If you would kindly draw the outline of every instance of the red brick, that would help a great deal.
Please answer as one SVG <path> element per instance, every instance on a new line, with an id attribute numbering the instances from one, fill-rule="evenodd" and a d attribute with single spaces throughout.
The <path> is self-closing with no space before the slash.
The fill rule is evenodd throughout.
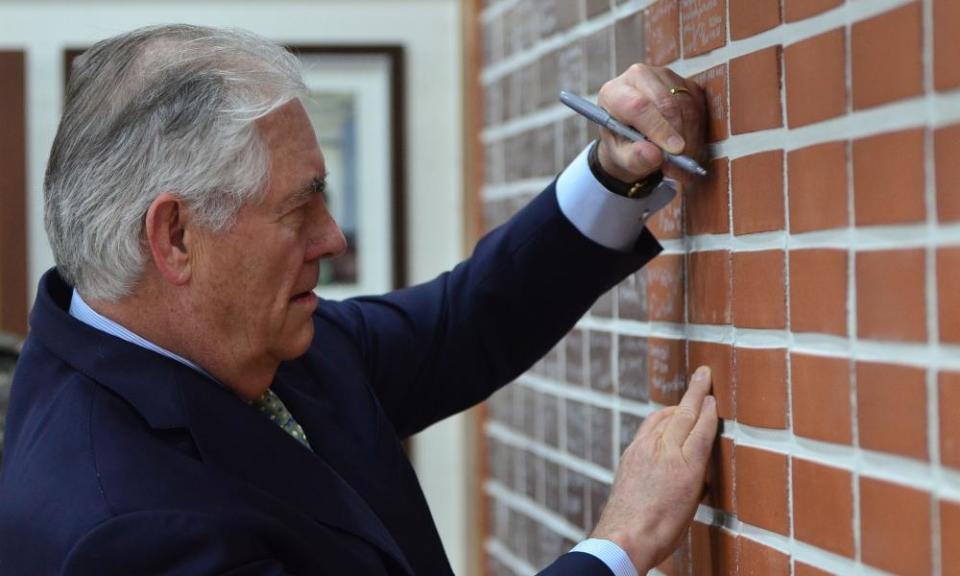
<path id="1" fill-rule="evenodd" d="M 960 503 L 949 501 L 939 501 L 940 523 L 940 539 L 942 576 L 960 576 L 960 547 L 955 544 L 960 541 Z"/>
<path id="2" fill-rule="evenodd" d="M 940 426 L 939 437 L 940 460 L 943 465 L 960 469 L 960 372 L 941 372 L 938 376 L 938 397 L 939 419 Z"/>
<path id="3" fill-rule="evenodd" d="M 684 319 L 684 256 L 676 254 L 659 255 L 645 267 L 644 272 L 646 284 L 647 310 L 648 316 L 651 321 L 682 323 Z"/>
<path id="4" fill-rule="evenodd" d="M 673 239 L 680 238 L 683 234 L 683 224 L 682 220 L 683 208 L 684 185 L 677 183 L 678 191 L 673 200 L 667 205 L 661 209 L 648 220 L 646 224 L 647 228 L 658 238 L 663 239 Z"/>
<path id="5" fill-rule="evenodd" d="M 586 15 L 588 19 L 593 18 L 601 14 L 610 10 L 611 6 L 611 0 L 587 0 L 586 5 Z"/>
<path id="6" fill-rule="evenodd" d="M 786 47 L 784 53 L 787 112 L 788 127 L 802 126 L 843 115 L 847 108 L 847 95 L 845 73 L 845 37 L 843 28 L 839 28 Z"/>
<path id="7" fill-rule="evenodd" d="M 781 21 L 780 6 L 780 0 L 729 0 L 730 33 L 733 40 L 739 40 L 773 28 L 779 25 Z"/>
<path id="8" fill-rule="evenodd" d="M 856 366 L 858 423 L 860 446 L 865 449 L 876 450 L 923 460 L 929 459 L 927 443 L 927 398 L 925 382 L 926 374 L 924 369 L 890 364 L 857 362 Z"/>
<path id="9" fill-rule="evenodd" d="M 833 573 L 809 565 L 795 560 L 794 565 L 794 576 L 833 576 Z"/>
<path id="10" fill-rule="evenodd" d="M 788 496 L 788 472 L 787 455 L 738 445 L 735 448 L 736 470 L 736 479 L 735 486 L 738 518 L 746 523 L 785 535 L 789 535 Z"/>
<path id="11" fill-rule="evenodd" d="M 823 229 L 845 227 L 848 223 L 847 143 L 841 141 L 816 145 L 789 152 L 787 156 L 788 170 L 788 196 L 790 208 L 790 228 L 793 233 L 797 233 Z"/>
<path id="12" fill-rule="evenodd" d="M 929 494 L 912 488 L 865 477 L 860 477 L 861 525 L 861 552 L 863 563 L 898 574 L 932 574 L 931 526 L 931 506 Z"/>
<path id="13" fill-rule="evenodd" d="M 618 335 L 619 354 L 617 364 L 619 379 L 619 396 L 642 402 L 649 402 L 649 373 L 647 364 L 648 356 L 648 340 L 644 337 L 622 335 Z"/>
<path id="14" fill-rule="evenodd" d="M 760 349 L 737 347 L 735 351 L 735 380 L 737 384 L 738 396 L 737 419 L 741 423 L 758 427 L 784 429 L 787 425 L 786 407 L 787 403 L 786 362 L 786 350 L 782 348 L 772 349 Z"/>
<path id="15" fill-rule="evenodd" d="M 691 252 L 688 257 L 689 291 L 689 321 L 695 324 L 729 324 L 731 315 L 730 304 L 730 254 L 726 251 Z"/>
<path id="16" fill-rule="evenodd" d="M 783 126 L 780 90 L 780 46 L 772 46 L 732 60 L 730 64 L 730 90 L 731 128 L 733 135 Z"/>
<path id="17" fill-rule="evenodd" d="M 712 160 L 707 167 L 709 175 L 686 191 L 685 204 L 687 219 L 687 233 L 691 235 L 708 234 L 717 234 L 729 232 L 729 163 L 726 157 Z"/>
<path id="18" fill-rule="evenodd" d="M 960 86 L 960 68 L 957 64 L 960 60 L 960 4 L 955 0 L 934 0 L 933 4 L 934 42 L 934 85 L 937 90 L 946 90 Z"/>
<path id="19" fill-rule="evenodd" d="M 586 93 L 590 94 L 598 92 L 604 83 L 621 72 L 616 70 L 612 52 L 614 27 L 608 26 L 589 35 L 584 41 L 586 55 L 587 87 Z"/>
<path id="20" fill-rule="evenodd" d="M 688 574 L 690 569 L 690 532 L 688 528 L 688 532 L 681 536 L 680 543 L 671 555 L 666 558 L 656 569 L 666 576 L 684 576 Z"/>
<path id="21" fill-rule="evenodd" d="M 707 117 L 707 142 L 717 142 L 725 139 L 729 136 L 728 119 L 727 93 L 728 73 L 726 64 L 722 64 L 694 75 L 691 79 L 703 89 L 706 103 Z"/>
<path id="22" fill-rule="evenodd" d="M 646 61 L 644 35 L 644 20 L 642 12 L 638 12 L 619 20 L 615 23 L 614 38 L 615 68 L 617 74 L 621 74 L 629 68 L 632 64 Z M 544 72 L 541 67 L 541 78 Z"/>
<path id="23" fill-rule="evenodd" d="M 817 356 L 793 353 L 791 357 L 792 415 L 792 427 L 797 435 L 823 441 L 850 445 L 852 441 L 850 390 L 850 363 L 848 359 Z"/>
<path id="24" fill-rule="evenodd" d="M 849 471 L 822 465 L 810 461 L 794 458 L 792 462 L 793 514 L 794 535 L 798 539 L 813 545 L 850 558 L 854 558 L 853 509 L 852 476 Z"/>
<path id="25" fill-rule="evenodd" d="M 937 194 L 937 212 L 940 222 L 953 222 L 960 221 L 960 163 L 955 160 L 960 157 L 960 123 L 934 131 L 935 164 L 936 168 L 935 174 Z"/>
<path id="26" fill-rule="evenodd" d="M 647 320 L 647 275 L 644 269 L 628 276 L 617 288 L 618 318 L 625 319 L 643 321 Z M 655 264 L 658 259 L 654 259 L 649 265 Z"/>
<path id="27" fill-rule="evenodd" d="M 726 41 L 726 0 L 680 0 L 680 8 L 682 28 L 681 34 L 684 59 L 706 53 L 724 45 Z"/>
<path id="28" fill-rule="evenodd" d="M 857 226 L 910 223 L 923 221 L 926 216 L 924 193 L 925 188 L 924 163 L 924 129 L 913 129 L 904 131 L 887 133 L 853 141 L 853 169 L 856 215 Z"/>
<path id="29" fill-rule="evenodd" d="M 846 251 L 835 249 L 804 249 L 790 252 L 790 306 L 791 330 L 795 332 L 814 332 L 846 336 L 847 329 L 848 255 Z"/>
<path id="30" fill-rule="evenodd" d="M 717 526 L 710 526 L 694 521 L 691 531 L 691 554 L 692 574 L 696 576 L 737 575 L 737 545 L 738 535 Z"/>
<path id="31" fill-rule="evenodd" d="M 595 390 L 608 394 L 613 392 L 612 364 L 612 333 L 592 331 L 588 337 L 589 356 L 588 379 L 588 385 Z"/>
<path id="32" fill-rule="evenodd" d="M 659 0 L 644 11 L 644 22 L 647 63 L 656 66 L 662 66 L 680 58 L 679 9 L 677 0 Z"/>
<path id="33" fill-rule="evenodd" d="M 776 576 L 781 575 L 786 576 L 790 574 L 790 557 L 786 554 L 775 549 L 746 538 L 739 538 L 739 549 L 738 553 L 739 571 L 740 576 Z"/>
<path id="34" fill-rule="evenodd" d="M 578 329 L 573 329 L 567 335 L 564 342 L 566 363 L 565 368 L 565 380 L 571 384 L 584 385 L 585 381 L 584 373 L 586 365 L 584 349 L 585 349 L 585 341 L 584 334 Z"/>
<path id="35" fill-rule="evenodd" d="M 786 328 L 785 257 L 783 250 L 762 251 L 737 252 L 733 253 L 733 316 L 734 324 L 739 327 L 781 329 Z"/>
<path id="36" fill-rule="evenodd" d="M 937 275 L 940 341 L 949 343 L 960 344 L 960 246 L 938 248 L 936 256 L 937 264 Z"/>
<path id="37" fill-rule="evenodd" d="M 709 366 L 712 372 L 713 395 L 716 397 L 718 414 L 722 419 L 734 419 L 736 415 L 734 398 L 733 363 L 733 349 L 730 345 L 704 342 L 688 341 L 688 368 L 691 373 L 698 367 L 704 365 Z"/>
<path id="38" fill-rule="evenodd" d="M 686 357 L 684 341 L 671 339 L 648 338 L 647 364 L 650 400 L 665 405 L 673 405 L 678 404 L 686 388 Z"/>
<path id="39" fill-rule="evenodd" d="M 926 324 L 926 304 L 925 255 L 923 249 L 861 252 L 855 256 L 858 336 L 862 338 L 881 340 L 901 340 L 917 342 L 925 341 L 927 337 Z"/>
<path id="40" fill-rule="evenodd" d="M 853 107 L 858 110 L 922 94 L 922 13 L 920 1 L 909 5 L 886 12 L 870 19 L 853 24 L 851 41 Z"/>
<path id="41" fill-rule="evenodd" d="M 810 17 L 836 7 L 842 5 L 844 0 L 784 0 L 784 20 L 787 22 L 792 22 Z"/>
<path id="42" fill-rule="evenodd" d="M 731 171 L 733 198 L 733 218 L 735 235 L 761 232 L 783 230 L 785 222 L 784 207 L 784 155 L 781 149 L 737 158 L 731 162 Z"/>
<path id="43" fill-rule="evenodd" d="M 706 504 L 730 514 L 736 514 L 736 498 L 734 490 L 735 482 L 735 447 L 734 442 L 731 438 L 721 436 L 718 442 L 714 444 L 711 463 L 708 472 L 711 476 L 707 492 L 704 499 Z"/>

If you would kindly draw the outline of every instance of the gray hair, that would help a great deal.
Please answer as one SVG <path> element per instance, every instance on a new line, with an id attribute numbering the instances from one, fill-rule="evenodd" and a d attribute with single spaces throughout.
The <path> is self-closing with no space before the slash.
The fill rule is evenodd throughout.
<path id="1" fill-rule="evenodd" d="M 44 182 L 45 226 L 60 274 L 86 297 L 116 302 L 131 292 L 142 276 L 146 255 L 144 219 L 152 200 L 168 191 L 183 199 L 200 224 L 217 233 L 229 228 L 242 205 L 262 199 L 269 176 L 269 154 L 253 122 L 306 92 L 298 59 L 283 48 L 249 32 L 183 25 L 170 25 L 143 28 L 99 42 L 75 60 L 68 85 L 64 113 L 54 142 Z"/>

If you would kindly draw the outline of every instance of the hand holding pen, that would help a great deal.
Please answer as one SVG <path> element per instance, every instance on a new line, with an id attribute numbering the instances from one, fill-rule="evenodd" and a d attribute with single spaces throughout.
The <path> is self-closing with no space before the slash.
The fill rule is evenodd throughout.
<path id="1" fill-rule="evenodd" d="M 621 181 L 628 182 L 639 180 L 659 169 L 668 177 L 688 183 L 694 175 L 705 175 L 706 171 L 694 160 L 702 155 L 705 133 L 705 106 L 702 90 L 694 83 L 684 79 L 666 68 L 657 68 L 636 64 L 600 89 L 599 106 L 568 92 L 561 92 L 561 101 L 602 127 L 598 153 L 600 162 L 606 172 Z"/>

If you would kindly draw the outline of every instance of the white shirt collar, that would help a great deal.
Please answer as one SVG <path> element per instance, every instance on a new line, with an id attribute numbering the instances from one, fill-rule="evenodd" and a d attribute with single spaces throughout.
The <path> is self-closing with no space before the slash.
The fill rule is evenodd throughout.
<path id="1" fill-rule="evenodd" d="M 77 291 L 73 290 L 69 311 L 70 316 L 94 328 L 146 349 L 175 360 L 213 379 L 208 373 L 195 363 L 151 342 L 112 320 L 103 316 L 89 306 L 82 298 Z"/>

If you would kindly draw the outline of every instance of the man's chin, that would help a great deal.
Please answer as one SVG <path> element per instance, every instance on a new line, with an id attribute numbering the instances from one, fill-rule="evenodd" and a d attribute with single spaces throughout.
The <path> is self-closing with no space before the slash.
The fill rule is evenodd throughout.
<path id="1" fill-rule="evenodd" d="M 314 325 L 311 318 L 306 321 L 304 326 L 300 327 L 295 333 L 289 335 L 284 339 L 282 348 L 278 351 L 281 361 L 286 361 L 295 359 L 305 354 L 312 344 L 315 333 Z"/>

